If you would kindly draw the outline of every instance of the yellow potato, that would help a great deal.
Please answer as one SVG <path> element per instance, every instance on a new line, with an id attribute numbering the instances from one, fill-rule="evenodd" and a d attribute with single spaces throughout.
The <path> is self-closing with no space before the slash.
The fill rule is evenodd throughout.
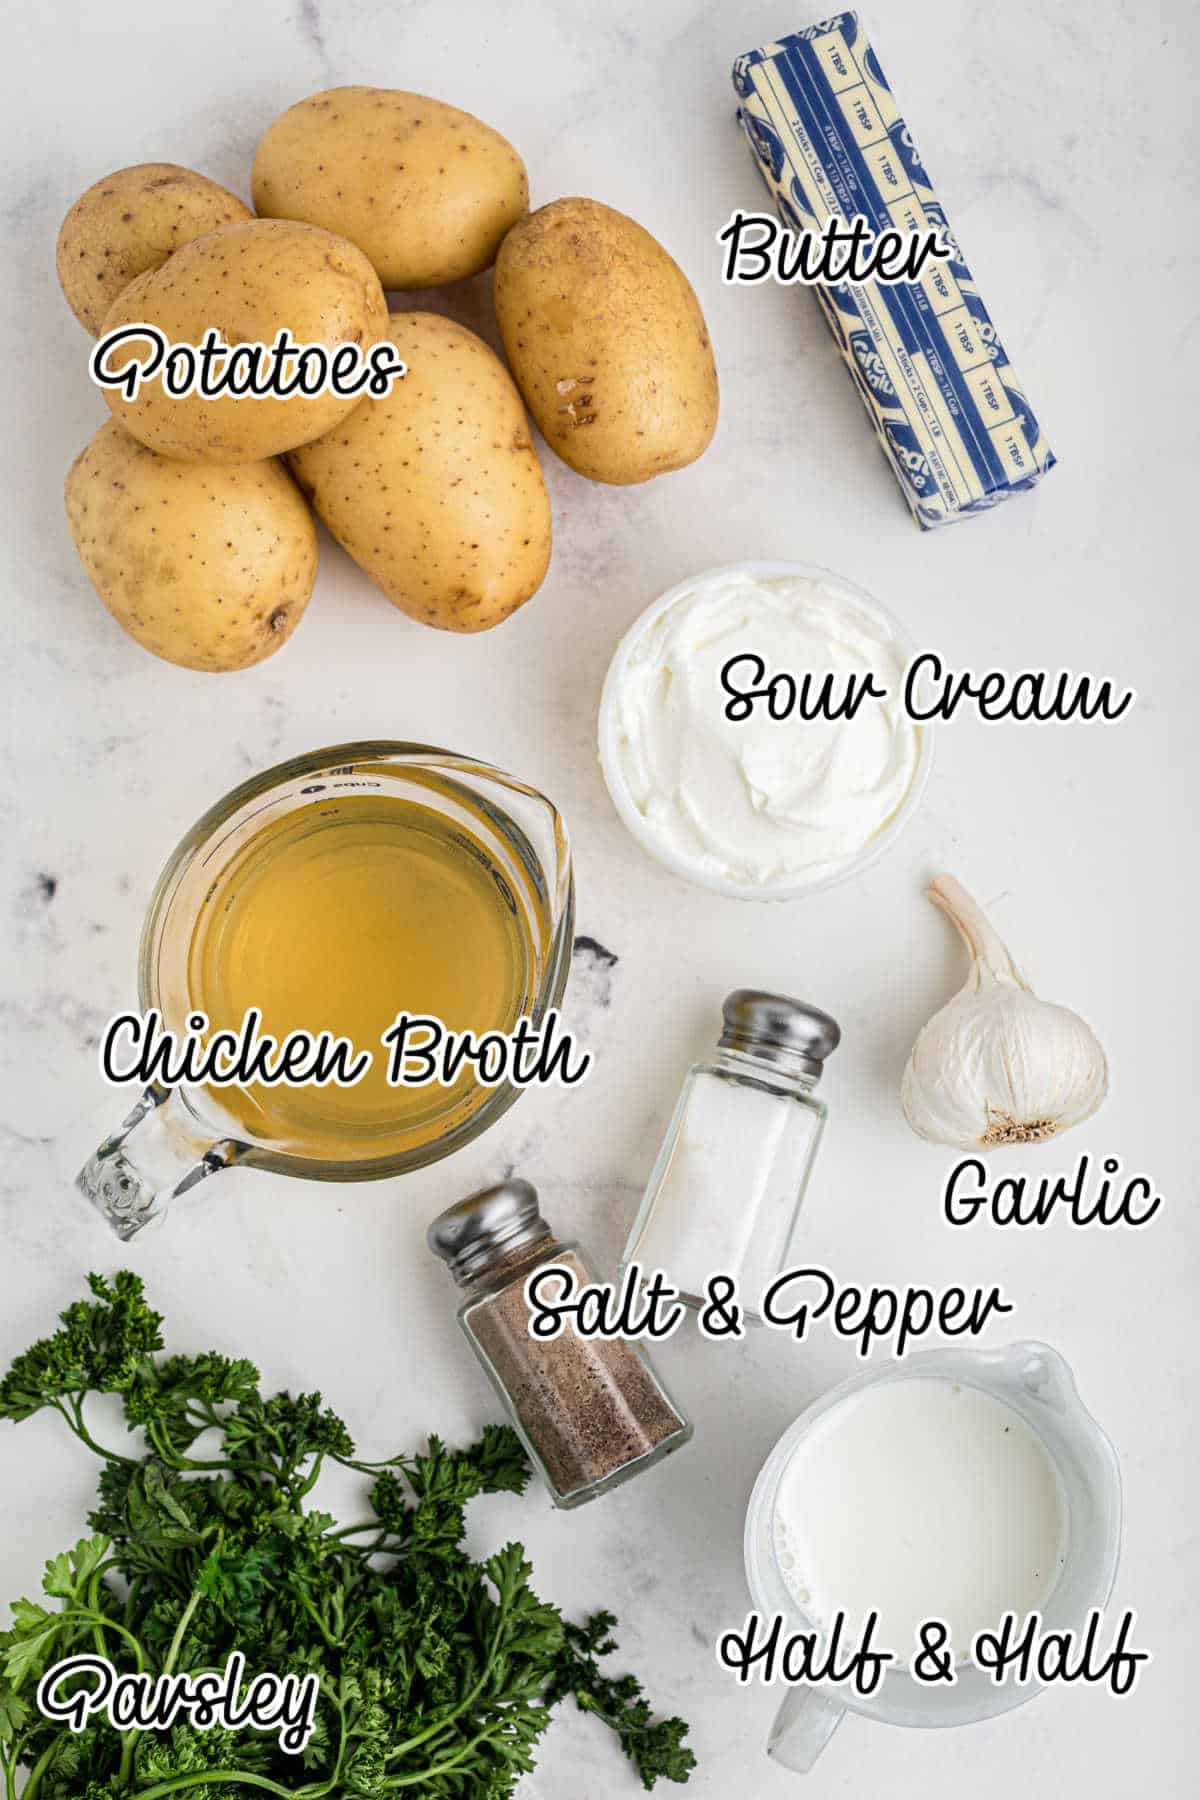
<path id="1" fill-rule="evenodd" d="M 710 341 L 698 300 L 684 274 L 657 241 L 632 219 L 593 200 L 568 197 L 541 208 L 513 228 L 501 247 L 495 270 L 495 306 L 506 353 L 525 402 L 548 443 L 575 470 L 600 482 L 636 484 L 691 463 L 708 447 L 717 423 L 718 387 Z"/>
<path id="2" fill-rule="evenodd" d="M 482 340 L 450 319 L 420 312 L 392 315 L 389 335 L 410 370 L 385 399 L 367 399 L 343 425 L 289 455 L 290 466 L 321 519 L 351 556 L 399 609 L 426 624 L 460 633 L 484 630 L 501 622 L 534 593 L 547 573 L 551 546 L 551 510 L 520 397 L 502 363 Z"/>
<path id="3" fill-rule="evenodd" d="M 66 299 L 82 325 L 95 337 L 112 302 L 136 276 L 159 267 L 185 243 L 221 226 L 250 219 L 251 211 L 240 199 L 201 174 L 171 163 L 148 163 L 121 169 L 94 184 L 75 203 L 64 218 L 57 244 L 57 273 Z"/>
<path id="4" fill-rule="evenodd" d="M 356 343 L 365 349 L 386 335 L 387 304 L 371 264 L 351 243 L 313 226 L 288 222 L 253 220 L 221 228 L 185 245 L 157 270 L 138 277 L 118 298 L 103 321 L 103 335 L 135 321 L 153 324 L 173 343 L 200 344 L 207 329 L 215 329 L 226 343 L 271 343 L 285 326 L 298 344 Z M 141 442 L 163 455 L 194 462 L 232 464 L 263 460 L 322 434 L 360 404 L 358 396 L 231 397 L 170 397 L 156 377 L 131 401 L 110 388 L 104 394 L 115 417 Z M 108 366 L 118 372 L 147 347 L 111 351 Z"/>
<path id="5" fill-rule="evenodd" d="M 111 421 L 104 425 L 77 459 L 67 477 L 65 493 L 69 526 L 89 579 L 113 617 L 145 648 L 170 662 L 195 670 L 222 671 L 246 668 L 274 654 L 290 636 L 308 604 L 318 565 L 317 533 L 312 516 L 281 462 L 271 460 L 232 468 L 191 465 L 157 456 Z"/>
<path id="6" fill-rule="evenodd" d="M 296 104 L 272 123 L 257 148 L 252 177 L 253 202 L 260 216 L 307 221 L 343 235 L 365 252 L 386 288 L 419 289 L 463 279 L 491 266 L 505 233 L 528 208 L 528 180 L 522 159 L 502 136 L 470 114 L 420 95 L 392 89 L 351 86 L 326 90 Z"/>

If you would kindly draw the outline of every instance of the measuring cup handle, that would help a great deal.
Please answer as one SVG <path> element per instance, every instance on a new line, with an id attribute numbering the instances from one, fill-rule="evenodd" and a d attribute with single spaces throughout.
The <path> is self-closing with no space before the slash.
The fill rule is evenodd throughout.
<path id="1" fill-rule="evenodd" d="M 105 1139 L 77 1176 L 75 1185 L 98 1210 L 121 1239 L 127 1241 L 160 1215 L 168 1200 L 190 1190 L 202 1180 L 236 1161 L 242 1150 L 235 1142 L 205 1140 L 172 1089 L 149 1086 L 118 1131 Z"/>
<path id="2" fill-rule="evenodd" d="M 768 1754 L 775 1761 L 792 1772 L 807 1773 L 812 1769 L 845 1714 L 845 1707 L 829 1699 L 812 1687 L 799 1686 L 789 1689 L 775 1716 L 768 1739 Z"/>

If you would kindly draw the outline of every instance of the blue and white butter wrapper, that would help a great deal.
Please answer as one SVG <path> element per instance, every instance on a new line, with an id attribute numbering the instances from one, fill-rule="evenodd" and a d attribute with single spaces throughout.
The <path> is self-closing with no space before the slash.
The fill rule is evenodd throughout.
<path id="1" fill-rule="evenodd" d="M 866 219 L 874 231 L 939 228 L 954 251 L 950 260 L 931 260 L 917 284 L 845 283 L 815 289 L 841 354 L 918 523 L 929 529 L 990 507 L 1036 483 L 1056 462 L 992 323 L 879 63 L 855 13 L 846 12 L 739 58 L 732 71 L 741 124 L 785 226 L 819 232 L 831 216 Z"/>

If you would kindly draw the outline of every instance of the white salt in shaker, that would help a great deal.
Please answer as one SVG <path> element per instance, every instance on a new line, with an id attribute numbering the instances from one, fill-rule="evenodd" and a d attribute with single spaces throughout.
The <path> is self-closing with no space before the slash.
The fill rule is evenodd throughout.
<path id="1" fill-rule="evenodd" d="M 691 1067 L 623 1255 L 622 1270 L 636 1262 L 646 1277 L 660 1270 L 691 1306 L 703 1304 L 710 1276 L 722 1273 L 736 1278 L 745 1320 L 761 1324 L 761 1300 L 770 1283 L 785 1268 L 789 1244 L 828 1109 L 813 1093 L 826 1059 L 840 1042 L 840 1028 L 831 1016 L 798 1000 L 755 990 L 738 989 L 725 998 L 724 1027 L 714 1059 Z"/>

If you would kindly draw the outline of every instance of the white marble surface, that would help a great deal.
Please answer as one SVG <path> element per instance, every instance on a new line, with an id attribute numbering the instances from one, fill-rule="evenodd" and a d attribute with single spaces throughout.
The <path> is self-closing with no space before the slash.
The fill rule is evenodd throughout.
<path id="1" fill-rule="evenodd" d="M 1156 1662 L 1131 1700 L 1063 1690 L 991 1725 L 932 1735 L 848 1723 L 808 1783 L 813 1795 L 1178 1797 L 1192 1790 L 1200 1742 L 1193 1688 L 1198 1583 L 1194 971 L 1196 613 L 1188 579 L 1196 483 L 1195 157 L 1182 154 L 1194 111 L 1197 18 L 1189 0 L 1014 0 L 1007 6 L 871 0 L 867 22 L 1061 462 L 1038 493 L 932 538 L 912 527 L 807 295 L 721 289 L 713 234 L 733 206 L 762 200 L 734 121 L 728 69 L 735 54 L 808 19 L 781 0 L 527 0 L 504 6 L 448 0 L 215 0 L 200 14 L 143 0 L 44 2 L 9 12 L 3 136 L 6 374 L 4 929 L 9 957 L 0 1018 L 0 1357 L 38 1336 L 91 1269 L 141 1268 L 179 1349 L 215 1345 L 254 1355 L 271 1384 L 321 1385 L 372 1455 L 414 1442 L 428 1427 L 462 1438 L 495 1409 L 452 1324 L 453 1292 L 422 1244 L 431 1212 L 511 1164 L 538 1182 L 551 1219 L 614 1260 L 686 1061 L 712 1040 L 721 994 L 741 982 L 791 988 L 837 1013 L 846 1035 L 826 1080 L 833 1121 L 806 1209 L 805 1251 L 849 1280 L 1003 1282 L 1019 1305 L 1011 1331 L 1058 1344 L 1121 1452 L 1129 1517 L 1116 1601 L 1133 1607 Z M 122 635 L 88 590 L 62 518 L 61 476 L 106 411 L 84 376 L 85 341 L 55 289 L 53 247 L 60 216 L 79 191 L 110 168 L 150 158 L 188 162 L 245 193 L 252 148 L 267 121 L 302 94 L 346 79 L 417 88 L 474 110 L 511 136 L 529 162 L 535 202 L 582 191 L 629 211 L 662 237 L 696 282 L 717 344 L 724 406 L 716 443 L 695 468 L 633 491 L 593 488 L 547 458 L 558 535 L 552 572 L 539 597 L 498 633 L 460 641 L 407 623 L 330 544 L 308 618 L 277 659 L 240 676 L 209 678 L 156 663 Z M 546 788 L 566 813 L 577 852 L 580 926 L 620 959 L 576 982 L 568 1009 L 598 1058 L 583 1090 L 530 1094 L 490 1137 L 407 1182 L 337 1189 L 239 1171 L 212 1183 L 160 1231 L 124 1252 L 72 1194 L 73 1171 L 119 1109 L 95 1069 L 97 1030 L 132 997 L 140 912 L 165 853 L 203 807 L 250 771 L 320 744 L 369 735 L 430 739 L 483 755 Z M 653 595 L 692 570 L 750 555 L 812 559 L 861 581 L 956 665 L 1084 667 L 1135 683 L 1139 706 L 1117 727 L 950 726 L 922 813 L 891 856 L 851 886 L 773 910 L 722 901 L 677 884 L 635 849 L 611 812 L 592 750 L 598 688 L 616 638 Z M 692 1794 L 783 1796 L 795 1783 L 761 1754 L 773 1698 L 739 1691 L 714 1665 L 713 1638 L 742 1615 L 741 1517 L 758 1463 L 797 1410 L 854 1365 L 850 1349 L 821 1333 L 804 1349 L 764 1336 L 740 1351 L 683 1337 L 660 1360 L 698 1422 L 695 1445 L 662 1469 L 578 1515 L 556 1515 L 538 1496 L 479 1509 L 480 1539 L 522 1534 L 548 1597 L 620 1612 L 622 1645 L 660 1703 L 689 1715 L 701 1761 Z M 1149 1170 L 1169 1197 L 1159 1222 L 1143 1233 L 949 1231 L 938 1214 L 947 1155 L 911 1137 L 897 1109 L 898 1076 L 916 1028 L 959 982 L 959 955 L 920 886 L 940 866 L 972 885 L 1043 989 L 1087 1014 L 1113 1053 L 1113 1096 L 1093 1125 L 1017 1166 L 1056 1171 L 1085 1148 Z M 35 1589 L 43 1559 L 77 1535 L 94 1473 L 52 1419 L 0 1430 L 0 1599 Z M 539 1793 L 591 1800 L 637 1791 L 600 1729 L 564 1714 L 545 1743 Z M 484 293 L 454 298 L 477 320 Z"/>

